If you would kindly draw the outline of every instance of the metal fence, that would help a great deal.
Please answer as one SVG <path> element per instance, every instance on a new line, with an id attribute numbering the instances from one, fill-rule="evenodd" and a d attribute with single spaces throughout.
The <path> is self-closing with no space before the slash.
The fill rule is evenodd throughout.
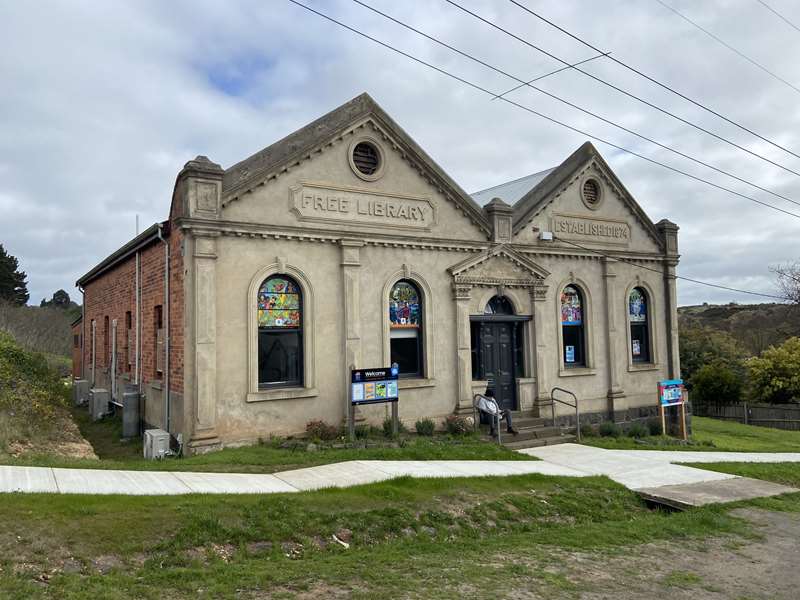
<path id="1" fill-rule="evenodd" d="M 741 403 L 727 406 L 707 405 L 695 405 L 695 415 L 725 420 L 733 420 L 741 423 L 787 430 L 800 430 L 800 404 L 757 404 Z"/>

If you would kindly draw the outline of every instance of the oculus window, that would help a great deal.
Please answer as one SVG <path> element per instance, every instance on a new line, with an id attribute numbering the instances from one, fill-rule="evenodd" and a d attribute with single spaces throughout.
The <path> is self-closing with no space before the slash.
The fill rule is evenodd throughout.
<path id="1" fill-rule="evenodd" d="M 422 310 L 421 295 L 418 287 L 412 281 L 402 280 L 396 283 L 390 291 L 389 300 L 390 344 L 390 358 L 392 363 L 397 363 L 399 367 L 399 375 L 407 377 L 423 377 L 422 346 Z"/>
<path id="2" fill-rule="evenodd" d="M 298 284 L 286 275 L 275 275 L 265 279 L 258 292 L 257 302 L 258 336 L 258 382 L 260 388 L 298 386 L 303 384 L 302 303 L 302 293 Z"/>
<path id="3" fill-rule="evenodd" d="M 584 306 L 582 295 L 577 286 L 567 285 L 561 293 L 560 306 L 560 311 L 562 331 L 562 340 L 563 350 L 562 354 L 564 366 L 568 368 L 586 366 L 585 339 Z"/>
<path id="4" fill-rule="evenodd" d="M 630 329 L 631 353 L 633 363 L 647 363 L 651 362 L 650 347 L 648 304 L 646 293 L 642 288 L 636 287 L 630 293 L 628 300 L 628 309 Z"/>

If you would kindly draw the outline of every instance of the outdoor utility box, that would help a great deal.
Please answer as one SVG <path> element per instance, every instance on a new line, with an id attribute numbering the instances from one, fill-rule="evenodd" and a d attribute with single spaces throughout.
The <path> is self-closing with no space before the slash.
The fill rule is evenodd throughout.
<path id="1" fill-rule="evenodd" d="M 95 421 L 100 420 L 108 411 L 108 405 L 110 398 L 108 390 L 95 388 L 90 390 L 89 395 L 89 409 L 92 420 Z"/>
<path id="2" fill-rule="evenodd" d="M 170 434 L 162 429 L 149 429 L 144 432 L 144 458 L 149 460 L 162 459 L 168 454 L 170 445 Z"/>
<path id="3" fill-rule="evenodd" d="M 122 436 L 125 438 L 137 437 L 140 432 L 140 422 L 139 411 L 140 397 L 138 392 L 134 389 L 123 392 L 122 401 Z"/>
<path id="4" fill-rule="evenodd" d="M 77 406 L 82 405 L 87 402 L 89 391 L 89 381 L 82 379 L 78 379 L 73 381 L 73 397 L 74 405 Z"/>

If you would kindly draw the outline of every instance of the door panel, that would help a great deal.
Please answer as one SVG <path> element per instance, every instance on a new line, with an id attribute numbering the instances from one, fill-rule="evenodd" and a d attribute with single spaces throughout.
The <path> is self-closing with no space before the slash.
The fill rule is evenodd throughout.
<path id="1" fill-rule="evenodd" d="M 505 409 L 516 410 L 515 357 L 513 346 L 513 324 L 500 322 L 481 323 L 481 332 L 480 337 L 484 376 L 493 381 L 493 387 L 496 399 L 500 407 Z"/>

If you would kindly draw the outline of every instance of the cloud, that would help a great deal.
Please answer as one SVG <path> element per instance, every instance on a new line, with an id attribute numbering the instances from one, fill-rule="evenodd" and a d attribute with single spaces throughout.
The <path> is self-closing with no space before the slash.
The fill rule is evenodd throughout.
<path id="1" fill-rule="evenodd" d="M 0 70 L 4 90 L 0 97 L 0 240 L 28 272 L 32 303 L 62 287 L 73 293 L 75 279 L 133 235 L 137 213 L 143 226 L 165 218 L 175 176 L 186 160 L 203 153 L 227 167 L 365 90 L 369 92 L 465 190 L 480 189 L 556 165 L 587 139 L 476 91 L 377 46 L 282 0 L 233 2 L 150 2 L 123 3 L 61 2 L 0 4 L 0 35 L 4 41 Z M 800 154 L 800 110 L 795 93 L 653 2 L 551 2 L 529 5 L 605 50 Z M 731 286 L 772 292 L 775 288 L 768 266 L 797 258 L 798 221 L 597 144 L 598 148 L 654 221 L 666 217 L 681 225 L 682 274 Z M 631 100 L 572 70 L 537 82 L 542 88 L 793 199 L 800 199 L 798 178 Z M 558 68 L 559 63 L 469 17 L 443 1 L 413 3 L 367 0 L 370 4 L 518 76 L 531 78 Z M 756 3 L 742 5 L 721 0 L 701 4 L 672 0 L 676 7 L 789 80 L 800 83 L 796 53 L 800 36 Z M 492 90 L 508 90 L 516 83 L 437 46 L 348 1 L 307 2 L 405 50 Z M 520 89 L 508 97 L 618 144 L 798 214 L 800 208 L 675 156 L 527 89 Z M 601 58 L 586 64 L 585 69 L 799 172 L 800 160 L 751 136 Z M 465 5 L 569 61 L 583 60 L 594 53 L 503 0 L 463 0 Z M 679 287 L 681 303 L 751 301 L 750 297 L 682 282 Z M 775 7 L 797 21 L 800 17 L 792 3 L 774 1 Z"/>

